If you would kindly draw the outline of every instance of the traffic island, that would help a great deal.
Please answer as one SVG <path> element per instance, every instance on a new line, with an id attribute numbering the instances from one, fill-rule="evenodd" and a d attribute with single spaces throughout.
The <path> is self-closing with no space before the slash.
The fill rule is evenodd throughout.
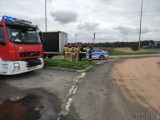
<path id="1" fill-rule="evenodd" d="M 79 72 L 83 72 L 89 69 L 94 65 L 97 63 L 93 62 L 85 61 L 81 61 L 75 62 L 77 61 L 71 61 L 63 59 L 44 59 L 44 68 L 49 68 L 59 70 L 66 70 Z"/>

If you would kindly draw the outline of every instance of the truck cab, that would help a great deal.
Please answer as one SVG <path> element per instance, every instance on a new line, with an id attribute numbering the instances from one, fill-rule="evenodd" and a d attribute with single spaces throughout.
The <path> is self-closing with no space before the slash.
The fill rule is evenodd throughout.
<path id="1" fill-rule="evenodd" d="M 0 21 L 0 75 L 11 75 L 18 74 L 34 70 L 42 68 L 44 63 L 43 64 L 43 59 L 42 46 L 40 38 L 38 32 L 38 27 L 32 24 L 32 22 L 11 17 L 7 16 L 3 16 L 2 19 L 2 21 Z"/>

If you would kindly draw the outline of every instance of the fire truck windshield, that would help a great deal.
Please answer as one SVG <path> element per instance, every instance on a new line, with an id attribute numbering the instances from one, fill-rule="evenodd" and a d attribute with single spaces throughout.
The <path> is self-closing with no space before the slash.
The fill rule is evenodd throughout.
<path id="1" fill-rule="evenodd" d="M 30 44 L 40 44 L 41 42 L 38 34 L 36 30 L 35 29 L 26 27 L 27 28 L 22 27 L 8 26 L 8 31 L 10 40 L 15 43 Z"/>

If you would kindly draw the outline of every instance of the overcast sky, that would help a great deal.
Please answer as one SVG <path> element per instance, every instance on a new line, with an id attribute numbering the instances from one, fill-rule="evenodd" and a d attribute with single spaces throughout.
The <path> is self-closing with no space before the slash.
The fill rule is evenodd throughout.
<path id="1" fill-rule="evenodd" d="M 48 31 L 63 31 L 67 33 L 69 37 L 69 42 L 75 42 L 80 41 L 85 42 L 92 42 L 94 31 L 96 34 L 96 38 L 95 42 L 102 42 L 125 41 L 138 41 L 139 37 L 138 33 L 139 33 L 140 9 L 141 4 L 141 0 L 47 0 Z M 18 18 L 25 19 L 32 21 L 40 27 L 41 31 L 45 31 L 45 22 L 44 20 L 45 10 L 44 6 L 45 0 L 0 0 L 0 16 L 6 15 L 11 16 Z M 142 31 L 142 40 L 160 40 L 160 0 L 144 0 L 143 12 Z M 75 36 L 77 32 L 77 41 Z"/>

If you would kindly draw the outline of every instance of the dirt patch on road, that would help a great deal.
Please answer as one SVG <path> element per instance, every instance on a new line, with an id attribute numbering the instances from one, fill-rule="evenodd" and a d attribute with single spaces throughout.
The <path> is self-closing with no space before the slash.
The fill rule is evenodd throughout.
<path id="1" fill-rule="evenodd" d="M 160 61 L 160 57 L 150 57 L 150 58 L 130 59 L 124 59 L 123 62 L 119 63 L 116 64 L 112 72 L 112 74 L 114 81 L 118 88 L 120 88 L 121 91 L 123 95 L 125 95 L 128 100 L 135 103 L 135 102 L 143 106 L 149 110 L 154 111 L 160 111 L 160 98 L 159 94 L 160 88 L 160 69 L 159 65 Z"/>

